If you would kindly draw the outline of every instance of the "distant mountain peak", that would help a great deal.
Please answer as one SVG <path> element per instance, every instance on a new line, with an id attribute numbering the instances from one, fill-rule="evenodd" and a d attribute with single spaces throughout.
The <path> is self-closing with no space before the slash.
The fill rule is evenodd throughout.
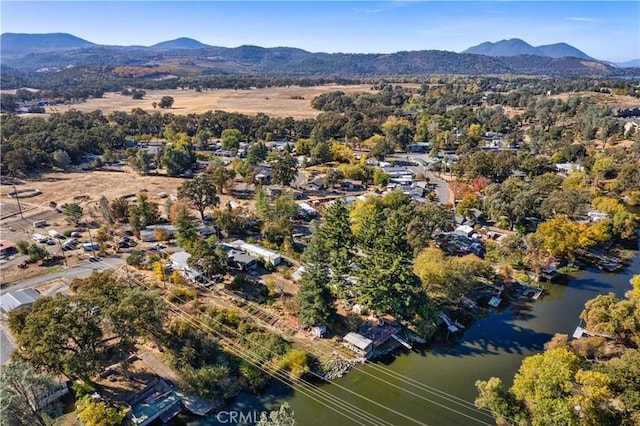
<path id="1" fill-rule="evenodd" d="M 463 53 L 479 54 L 489 56 L 505 56 L 528 55 L 544 56 L 539 50 L 520 39 L 516 38 L 502 40 L 494 43 L 490 42 L 486 42 L 468 49 L 462 52 Z"/>
<path id="2" fill-rule="evenodd" d="M 149 46 L 154 49 L 199 49 L 211 47 L 211 46 L 202 43 L 197 40 L 190 38 L 185 37 L 181 37 L 176 39 L 162 42 Z"/>
<path id="3" fill-rule="evenodd" d="M 479 54 L 489 56 L 507 56 L 530 55 L 549 57 L 553 58 L 572 57 L 589 60 L 594 60 L 594 59 L 578 49 L 568 44 L 563 42 L 547 45 L 533 46 L 520 39 L 514 38 L 513 39 L 503 40 L 494 43 L 490 42 L 486 42 L 470 48 L 461 53 Z"/>

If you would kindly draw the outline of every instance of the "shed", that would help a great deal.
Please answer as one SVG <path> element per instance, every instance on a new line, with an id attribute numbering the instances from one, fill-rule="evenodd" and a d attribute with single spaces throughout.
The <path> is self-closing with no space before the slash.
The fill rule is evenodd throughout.
<path id="1" fill-rule="evenodd" d="M 318 326 L 312 327 L 311 332 L 312 335 L 316 337 L 323 337 L 327 332 L 327 327 L 323 325 Z"/>
<path id="2" fill-rule="evenodd" d="M 304 266 L 301 266 L 295 270 L 292 275 L 292 279 L 296 282 L 300 281 L 305 271 L 305 270 Z"/>
<path id="3" fill-rule="evenodd" d="M 463 235 L 469 237 L 474 233 L 474 229 L 471 226 L 467 225 L 461 225 L 456 228 L 455 231 L 456 234 Z"/>
<path id="4" fill-rule="evenodd" d="M 14 309 L 18 308 L 31 306 L 33 303 L 41 297 L 40 293 L 33 289 L 28 288 L 19 290 L 8 292 L 0 296 L 0 308 L 3 312 L 7 313 Z"/>

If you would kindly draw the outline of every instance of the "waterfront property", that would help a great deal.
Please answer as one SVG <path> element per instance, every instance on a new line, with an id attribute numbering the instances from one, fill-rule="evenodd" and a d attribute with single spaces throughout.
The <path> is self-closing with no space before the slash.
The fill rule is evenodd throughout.
<path id="1" fill-rule="evenodd" d="M 369 358 L 373 345 L 373 341 L 365 337 L 358 333 L 354 332 L 351 332 L 344 336 L 343 341 L 343 345 L 355 353 L 359 356 L 365 358 Z"/>
<path id="2" fill-rule="evenodd" d="M 144 388 L 128 397 L 125 401 L 131 408 L 127 415 L 127 417 L 134 426 L 146 426 L 158 419 L 164 423 L 166 423 L 182 411 L 181 401 L 170 386 L 163 379 L 155 378 Z"/>
<path id="3" fill-rule="evenodd" d="M 358 332 L 349 332 L 343 339 L 343 345 L 361 357 L 367 359 L 378 357 L 384 355 L 393 351 L 401 346 L 411 349 L 411 345 L 398 336 L 404 329 L 396 323 L 394 318 L 389 316 L 378 318 L 366 322 L 359 328 Z"/>

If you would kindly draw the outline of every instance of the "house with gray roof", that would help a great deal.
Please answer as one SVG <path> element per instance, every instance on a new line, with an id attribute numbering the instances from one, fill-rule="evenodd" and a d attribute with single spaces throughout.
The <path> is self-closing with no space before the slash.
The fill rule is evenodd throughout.
<path id="1" fill-rule="evenodd" d="M 373 347 L 373 341 L 370 339 L 361 335 L 361 334 L 354 332 L 349 332 L 343 339 L 343 345 L 358 355 L 367 359 Z"/>
<path id="2" fill-rule="evenodd" d="M 31 306 L 33 303 L 41 297 L 40 293 L 33 289 L 28 288 L 9 292 L 8 292 L 0 296 L 0 309 L 2 312 L 7 313 L 14 309 Z"/>

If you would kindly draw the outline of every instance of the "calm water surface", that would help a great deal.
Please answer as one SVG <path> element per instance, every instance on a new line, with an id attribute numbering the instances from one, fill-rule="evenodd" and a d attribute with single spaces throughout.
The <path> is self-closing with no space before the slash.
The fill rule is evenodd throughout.
<path id="1" fill-rule="evenodd" d="M 421 353 L 408 351 L 377 363 L 388 371 L 407 377 L 470 402 L 476 397 L 475 380 L 485 380 L 492 376 L 500 377 L 508 386 L 524 357 L 542 351 L 543 345 L 556 333 L 572 334 L 579 322 L 579 317 L 585 302 L 599 294 L 612 292 L 621 297 L 631 288 L 629 282 L 632 275 L 640 273 L 640 257 L 637 252 L 631 264 L 620 273 L 614 274 L 591 270 L 578 273 L 565 285 L 546 285 L 547 293 L 540 300 L 491 312 L 468 328 L 448 347 L 441 347 L 425 350 Z M 424 424 L 433 425 L 464 425 L 495 424 L 491 418 L 473 409 L 458 405 L 449 400 L 389 377 L 374 366 L 368 365 L 356 368 L 335 382 L 343 388 L 330 384 L 322 386 L 324 390 L 394 425 L 416 424 L 396 413 L 401 413 Z M 295 412 L 295 417 L 299 425 L 352 425 L 357 423 L 311 399 L 282 385 L 273 385 L 268 392 L 269 396 L 241 395 L 228 410 L 258 411 L 275 409 L 284 401 L 288 401 Z M 220 424 L 213 415 L 206 419 L 186 420 L 188 425 L 207 425 L 230 424 L 224 417 Z M 359 394 L 388 408 L 382 408 L 349 392 Z"/>

